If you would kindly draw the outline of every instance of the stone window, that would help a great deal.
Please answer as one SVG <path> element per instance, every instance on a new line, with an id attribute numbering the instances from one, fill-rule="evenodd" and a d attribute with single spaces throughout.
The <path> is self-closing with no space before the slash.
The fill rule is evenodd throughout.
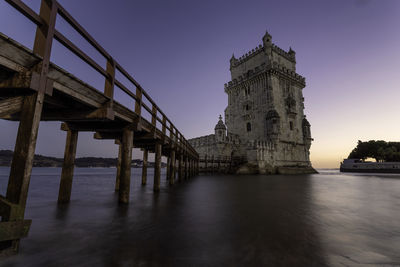
<path id="1" fill-rule="evenodd" d="M 249 121 L 246 126 L 247 130 L 247 132 L 250 132 L 251 130 L 251 124 Z"/>
<path id="2" fill-rule="evenodd" d="M 249 110 L 249 106 L 250 105 L 246 104 L 246 110 Z"/>
<path id="3" fill-rule="evenodd" d="M 289 126 L 290 124 L 290 130 L 293 130 L 293 122 L 291 120 Z"/>

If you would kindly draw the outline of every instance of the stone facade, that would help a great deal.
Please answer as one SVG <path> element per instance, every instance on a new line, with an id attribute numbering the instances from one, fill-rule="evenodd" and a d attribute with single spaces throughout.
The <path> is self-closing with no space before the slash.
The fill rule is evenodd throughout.
<path id="1" fill-rule="evenodd" d="M 314 172 L 309 159 L 309 150 L 312 142 L 310 125 L 304 114 L 304 99 L 302 91 L 305 86 L 305 78 L 296 73 L 296 54 L 291 48 L 286 52 L 273 44 L 271 35 L 267 32 L 262 39 L 262 44 L 241 57 L 237 58 L 233 55 L 230 61 L 231 80 L 225 86 L 225 91 L 228 96 L 228 105 L 225 110 L 225 126 L 221 117 L 215 128 L 215 134 L 196 138 L 189 140 L 202 158 L 211 156 L 218 157 L 240 157 L 245 159 L 245 163 L 237 167 L 236 172 L 243 173 L 301 173 Z"/>

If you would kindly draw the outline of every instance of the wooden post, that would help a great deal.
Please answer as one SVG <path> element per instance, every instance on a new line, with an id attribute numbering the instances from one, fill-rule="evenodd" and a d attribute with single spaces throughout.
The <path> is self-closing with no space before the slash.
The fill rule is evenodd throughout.
<path id="1" fill-rule="evenodd" d="M 142 185 L 146 185 L 147 183 L 147 173 L 148 157 L 148 150 L 145 148 L 143 151 L 143 158 L 142 175 Z"/>
<path id="2" fill-rule="evenodd" d="M 132 152 L 133 142 L 133 131 L 128 129 L 123 129 L 122 140 L 121 168 L 120 177 L 119 199 L 119 203 L 126 204 L 129 202 L 130 185 L 131 171 Z"/>
<path id="3" fill-rule="evenodd" d="M 173 148 L 171 151 L 170 158 L 170 162 L 171 164 L 170 169 L 170 173 L 169 178 L 170 178 L 169 182 L 171 182 L 168 184 L 172 185 L 174 184 L 176 172 L 175 163 L 176 165 L 175 151 Z"/>
<path id="4" fill-rule="evenodd" d="M 185 159 L 185 169 L 184 167 L 185 171 L 185 176 L 184 174 L 185 179 L 188 179 L 189 177 L 189 172 L 188 161 L 188 157 L 186 154 Z"/>
<path id="5" fill-rule="evenodd" d="M 38 92 L 24 97 L 20 115 L 20 120 L 9 177 L 6 198 L 0 200 L 1 212 L 2 221 L 0 227 L 6 227 L 6 225 L 13 227 L 16 232 L 24 233 L 28 233 L 30 224 L 24 228 L 20 227 L 28 220 L 24 220 L 24 215 L 35 150 L 38 131 L 44 100 L 44 96 L 46 89 L 53 90 L 47 86 L 47 76 L 57 12 L 57 5 L 55 1 L 42 1 L 39 15 L 44 23 L 36 29 L 36 34 L 33 48 L 33 52 L 42 57 L 42 61 L 31 70 L 39 73 Z M 1 236 L 0 249 L 9 250 L 17 253 L 19 245 L 19 240 L 24 234 L 10 235 L 10 232 L 2 231 Z"/>
<path id="6" fill-rule="evenodd" d="M 60 183 L 58 199 L 58 203 L 68 203 L 70 200 L 74 168 L 74 163 L 76 154 L 76 150 L 78 138 L 78 131 L 72 130 L 67 130 L 67 136 L 65 149 L 64 158 Z"/>
<path id="7" fill-rule="evenodd" d="M 159 192 L 160 190 L 160 184 L 161 166 L 161 149 L 162 151 L 161 143 L 156 143 L 155 146 L 155 156 L 154 175 L 154 182 L 153 191 L 155 192 Z"/>
<path id="8" fill-rule="evenodd" d="M 183 181 L 184 174 L 183 171 L 184 171 L 183 168 L 183 154 L 181 153 L 179 157 L 179 162 L 178 177 L 178 181 L 181 182 Z"/>
<path id="9" fill-rule="evenodd" d="M 167 165 L 166 176 L 166 180 L 169 180 L 170 178 L 171 162 L 171 158 L 169 157 L 167 157 Z"/>
<path id="10" fill-rule="evenodd" d="M 115 186 L 115 190 L 116 192 L 119 191 L 120 183 L 121 168 L 122 154 L 122 145 L 119 141 L 119 150 L 118 155 L 117 168 L 117 172 Z"/>

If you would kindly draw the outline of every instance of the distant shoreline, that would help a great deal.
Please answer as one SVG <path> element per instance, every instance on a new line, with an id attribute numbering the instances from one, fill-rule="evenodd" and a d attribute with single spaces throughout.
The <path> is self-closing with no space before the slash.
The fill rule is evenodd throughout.
<path id="1" fill-rule="evenodd" d="M 109 168 L 116 167 L 118 159 L 116 158 L 89 157 L 81 157 L 75 159 L 75 167 L 90 168 Z M 63 158 L 51 157 L 40 155 L 35 154 L 33 165 L 33 167 L 62 167 L 63 163 Z M 10 167 L 13 156 L 13 151 L 9 150 L 0 150 L 0 166 Z M 143 163 L 141 159 L 133 159 L 131 165 L 134 168 L 141 168 Z M 150 168 L 154 167 L 154 162 L 148 162 L 148 167 Z M 166 163 L 161 163 L 162 167 L 166 167 Z"/>

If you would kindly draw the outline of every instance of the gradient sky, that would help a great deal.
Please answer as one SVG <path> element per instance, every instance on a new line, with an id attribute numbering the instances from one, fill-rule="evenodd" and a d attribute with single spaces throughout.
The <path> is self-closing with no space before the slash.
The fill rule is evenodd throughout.
<path id="1" fill-rule="evenodd" d="M 184 135 L 189 138 L 212 133 L 219 114 L 223 114 L 227 101 L 223 85 L 230 80 L 229 60 L 233 52 L 238 57 L 260 44 L 266 29 L 271 33 L 273 42 L 285 50 L 291 46 L 296 52 L 298 73 L 306 77 L 306 86 L 303 92 L 305 99 L 305 113 L 312 126 L 313 143 L 311 149 L 311 158 L 314 168 L 337 168 L 341 160 L 347 156 L 358 140 L 380 139 L 390 141 L 399 141 L 400 81 L 400 0 L 293 0 L 259 1 L 185 0 L 145 0 L 137 1 L 61 0 L 60 2 L 86 29 L 145 89 Z M 0 31 L 32 49 L 35 26 L 3 1 L 0 1 Z M 104 82 L 103 78 L 55 41 L 51 60 L 102 91 Z M 60 122 L 40 124 L 36 153 L 63 157 L 66 134 L 60 130 Z M 92 139 L 93 133 L 80 133 L 76 156 L 92 156 L 117 157 L 117 148 L 112 141 L 100 141 Z M 0 149 L 14 149 L 18 123 L 0 120 Z M 104 60 L 60 19 L 56 22 L 59 30 L 78 44 L 86 52 L 104 66 Z M 24 1 L 39 12 L 40 0 Z M 133 105 L 117 93 L 117 101 Z M 140 154 L 135 148 L 134 156 L 139 158 Z"/>

